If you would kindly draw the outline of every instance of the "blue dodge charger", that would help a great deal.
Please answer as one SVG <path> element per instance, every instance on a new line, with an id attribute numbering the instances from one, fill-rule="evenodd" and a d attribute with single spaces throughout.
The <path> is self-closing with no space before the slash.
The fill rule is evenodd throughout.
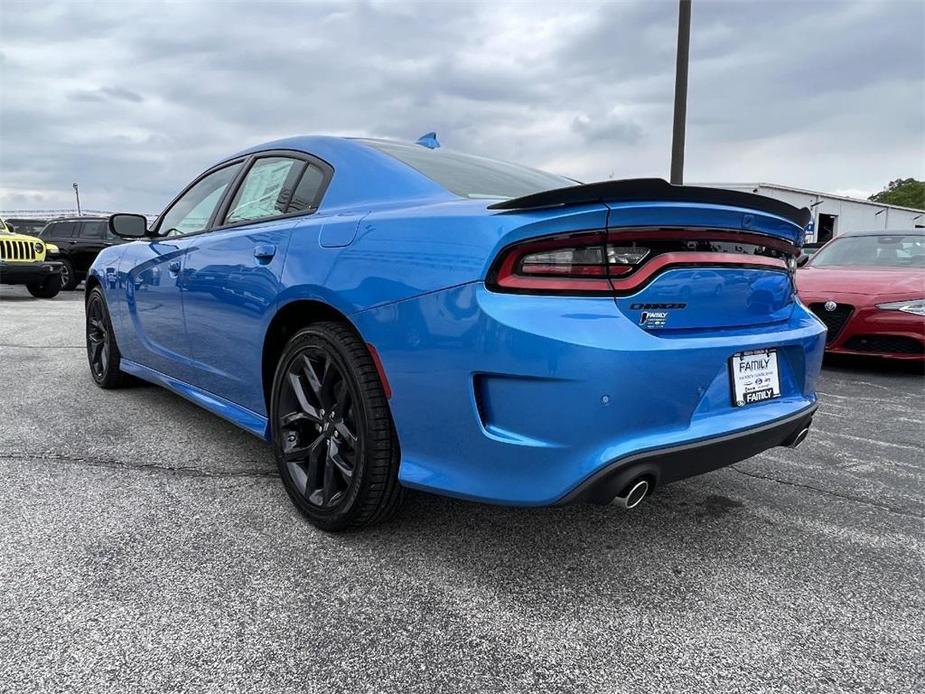
<path id="1" fill-rule="evenodd" d="M 248 149 L 208 169 L 183 190 L 150 228 L 142 215 L 113 214 L 111 231 L 136 241 L 100 252 L 86 284 L 86 337 L 91 377 L 103 388 L 116 388 L 134 376 L 163 386 L 271 443 L 285 488 L 297 508 L 321 529 L 334 530 L 370 525 L 395 513 L 406 487 L 504 505 L 544 505 L 583 501 L 634 507 L 659 486 L 733 463 L 775 446 L 797 446 L 806 435 L 816 406 L 814 387 L 823 355 L 825 329 L 795 297 L 793 275 L 810 211 L 752 194 L 641 179 L 585 184 L 526 167 L 442 149 L 431 134 L 416 143 L 328 137 L 295 137 Z"/>

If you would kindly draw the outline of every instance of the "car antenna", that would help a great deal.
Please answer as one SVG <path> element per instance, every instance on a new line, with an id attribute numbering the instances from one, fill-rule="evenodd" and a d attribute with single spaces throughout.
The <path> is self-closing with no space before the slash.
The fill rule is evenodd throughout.
<path id="1" fill-rule="evenodd" d="M 416 144 L 432 149 L 436 149 L 441 147 L 435 132 L 429 132 L 417 139 Z"/>

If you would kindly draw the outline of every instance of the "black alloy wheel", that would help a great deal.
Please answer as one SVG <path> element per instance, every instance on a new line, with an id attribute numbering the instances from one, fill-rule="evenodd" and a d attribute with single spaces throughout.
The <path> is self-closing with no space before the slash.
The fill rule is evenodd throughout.
<path id="1" fill-rule="evenodd" d="M 79 283 L 77 276 L 71 263 L 67 260 L 61 260 L 62 265 L 60 273 L 61 281 L 61 289 L 66 291 L 73 290 Z"/>
<path id="2" fill-rule="evenodd" d="M 274 451 L 286 489 L 296 506 L 317 526 L 326 530 L 339 530 L 366 525 L 382 520 L 396 510 L 402 495 L 397 480 L 397 443 L 381 382 L 365 344 L 344 324 L 326 322 L 312 325 L 296 334 L 288 343 L 277 368 L 271 404 Z"/>
<path id="3" fill-rule="evenodd" d="M 281 395 L 280 426 L 284 459 L 295 484 L 303 490 L 303 494 L 310 504 L 327 510 L 337 505 L 352 482 L 358 450 L 364 443 L 357 434 L 356 417 L 352 397 L 343 373 L 332 357 L 319 347 L 309 347 L 300 353 L 287 370 Z"/>
<path id="4" fill-rule="evenodd" d="M 97 385 L 105 389 L 116 388 L 124 384 L 125 378 L 119 368 L 121 358 L 114 337 L 107 307 L 101 290 L 97 286 L 89 294 L 86 306 L 86 340 L 88 359 L 92 378 Z"/>

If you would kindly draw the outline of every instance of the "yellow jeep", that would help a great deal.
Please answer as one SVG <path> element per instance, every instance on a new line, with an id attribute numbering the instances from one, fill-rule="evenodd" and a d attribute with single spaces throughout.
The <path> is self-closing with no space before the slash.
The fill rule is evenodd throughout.
<path id="1" fill-rule="evenodd" d="M 52 298 L 61 290 L 61 262 L 46 261 L 46 253 L 58 253 L 58 248 L 52 244 L 47 244 L 37 237 L 14 233 L 0 218 L 0 284 L 25 284 L 28 291 L 34 296 L 40 298 Z"/>

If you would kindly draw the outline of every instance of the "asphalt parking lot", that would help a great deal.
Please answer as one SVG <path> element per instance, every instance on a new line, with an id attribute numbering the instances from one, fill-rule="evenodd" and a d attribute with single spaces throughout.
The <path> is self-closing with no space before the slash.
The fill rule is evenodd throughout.
<path id="1" fill-rule="evenodd" d="M 797 450 L 776 449 L 742 464 L 667 487 L 634 512 L 587 506 L 534 510 L 498 508 L 414 493 L 394 523 L 356 534 L 324 535 L 299 517 L 282 490 L 268 446 L 166 391 L 151 386 L 104 393 L 89 378 L 83 342 L 81 291 L 37 301 L 18 288 L 0 287 L 0 459 L 0 691 L 62 691 L 310 692 L 667 691 L 922 691 L 925 686 L 925 388 L 921 371 L 861 362 L 827 364 L 819 386 L 822 405 L 809 440 Z"/>

